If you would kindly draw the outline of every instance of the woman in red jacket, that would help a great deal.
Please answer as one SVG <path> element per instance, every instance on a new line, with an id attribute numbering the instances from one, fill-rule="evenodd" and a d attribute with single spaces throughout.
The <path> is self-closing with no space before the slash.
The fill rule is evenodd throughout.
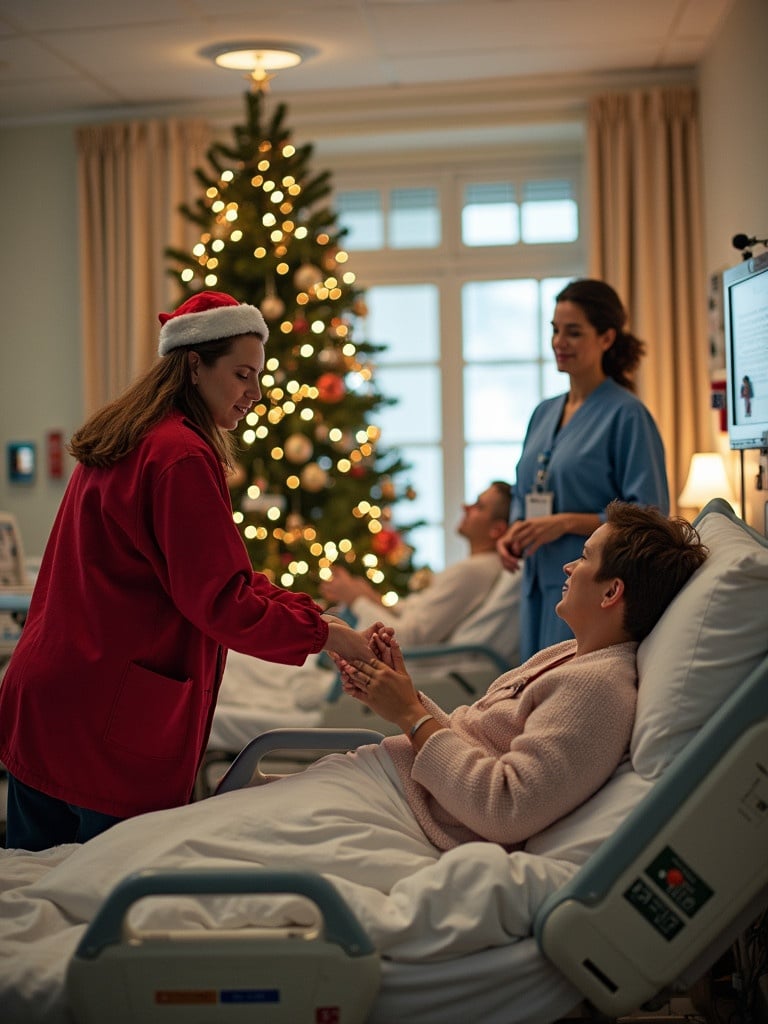
<path id="1" fill-rule="evenodd" d="M 228 647 L 284 664 L 302 664 L 309 653 L 326 650 L 364 659 L 371 656 L 363 636 L 327 614 L 305 594 L 284 591 L 253 570 L 233 518 L 225 471 L 233 464 L 231 432 L 260 396 L 259 383 L 268 331 L 260 311 L 223 293 L 204 292 L 191 297 L 172 314 L 160 314 L 159 361 L 123 395 L 96 413 L 72 438 L 69 451 L 78 461 L 52 528 L 25 625 L 0 689 L 0 758 L 9 772 L 7 846 L 35 850 L 66 842 L 83 842 L 123 818 L 188 802 L 206 744 Z"/>

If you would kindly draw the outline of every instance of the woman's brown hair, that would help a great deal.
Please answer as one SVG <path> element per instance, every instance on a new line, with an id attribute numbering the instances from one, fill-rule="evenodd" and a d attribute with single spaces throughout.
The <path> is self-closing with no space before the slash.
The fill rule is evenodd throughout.
<path id="1" fill-rule="evenodd" d="M 126 389 L 124 393 L 92 415 L 72 437 L 68 447 L 70 454 L 85 465 L 106 468 L 129 454 L 153 426 L 176 408 L 192 421 L 210 443 L 222 464 L 230 470 L 234 464 L 234 438 L 230 433 L 219 429 L 193 383 L 187 355 L 189 351 L 196 351 L 204 365 L 211 366 L 231 351 L 234 339 L 230 338 L 174 349 L 164 356 L 145 374 Z"/>

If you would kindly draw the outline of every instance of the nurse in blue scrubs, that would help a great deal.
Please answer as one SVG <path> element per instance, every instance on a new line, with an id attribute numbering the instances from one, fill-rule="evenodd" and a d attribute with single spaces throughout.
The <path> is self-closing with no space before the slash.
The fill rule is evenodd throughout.
<path id="1" fill-rule="evenodd" d="M 557 297 L 553 321 L 552 346 L 558 369 L 569 376 L 568 392 L 542 402 L 531 415 L 519 464 L 510 525 L 497 546 L 506 570 L 524 572 L 521 614 L 521 657 L 523 661 L 539 650 L 572 636 L 566 624 L 555 613 L 564 580 L 563 565 L 580 557 L 585 539 L 605 521 L 605 507 L 614 499 L 656 507 L 666 515 L 670 509 L 663 442 L 652 416 L 634 393 L 633 375 L 645 350 L 645 344 L 625 329 L 627 314 L 616 292 L 607 283 L 589 278 L 572 281 Z"/>

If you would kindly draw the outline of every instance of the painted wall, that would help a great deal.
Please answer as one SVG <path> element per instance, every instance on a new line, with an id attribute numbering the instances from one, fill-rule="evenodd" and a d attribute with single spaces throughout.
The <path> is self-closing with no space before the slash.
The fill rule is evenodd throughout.
<path id="1" fill-rule="evenodd" d="M 74 460 L 64 455 L 64 479 L 49 479 L 46 462 L 46 434 L 59 429 L 67 439 L 83 417 L 79 332 L 76 155 L 72 127 L 47 125 L 6 128 L 0 132 L 0 218 L 3 228 L 0 250 L 0 307 L 2 311 L 0 350 L 0 507 L 18 518 L 27 554 L 41 554 Z M 9 484 L 7 468 L 7 443 L 16 440 L 35 442 L 37 449 L 37 474 L 33 483 Z"/>

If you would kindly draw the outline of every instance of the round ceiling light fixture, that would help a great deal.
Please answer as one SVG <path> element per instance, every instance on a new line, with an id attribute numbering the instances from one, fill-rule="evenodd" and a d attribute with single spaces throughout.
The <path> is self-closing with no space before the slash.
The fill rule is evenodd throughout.
<path id="1" fill-rule="evenodd" d="M 209 45 L 199 51 L 200 55 L 227 69 L 247 71 L 249 77 L 257 87 L 264 88 L 273 76 L 272 72 L 296 66 L 317 53 L 315 48 L 301 44 L 288 43 L 279 41 L 259 41 L 243 40 Z"/>

